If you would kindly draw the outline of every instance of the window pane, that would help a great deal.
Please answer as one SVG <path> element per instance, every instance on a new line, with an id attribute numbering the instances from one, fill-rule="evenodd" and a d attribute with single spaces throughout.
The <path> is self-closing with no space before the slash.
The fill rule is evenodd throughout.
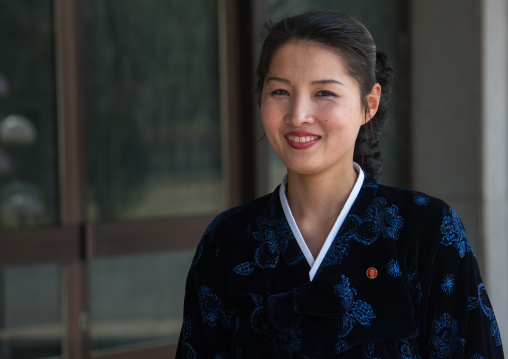
<path id="1" fill-rule="evenodd" d="M 62 288 L 60 267 L 56 265 L 44 265 L 42 266 L 15 267 L 0 269 L 0 358 L 13 359 L 62 358 L 62 351 L 63 325 L 61 315 L 61 292 Z"/>
<path id="2" fill-rule="evenodd" d="M 0 227 L 6 228 L 36 226 L 58 222 L 57 152 L 55 96 L 55 80 L 53 30 L 53 2 L 46 0 L 32 1 L 28 0 L 0 1 L 0 46 L 1 50 L 0 63 Z"/>
<path id="3" fill-rule="evenodd" d="M 404 147 L 407 140 L 407 106 L 408 99 L 405 84 L 406 60 L 403 56 L 405 50 L 400 47 L 405 45 L 399 41 L 404 38 L 402 19 L 404 15 L 402 2 L 397 0 L 389 0 L 381 2 L 374 2 L 363 0 L 301 0 L 297 1 L 291 0 L 268 0 L 270 18 L 276 19 L 300 13 L 307 10 L 324 10 L 339 11 L 347 13 L 359 20 L 369 29 L 376 43 L 377 48 L 387 54 L 395 71 L 395 76 L 393 81 L 388 121 L 383 134 L 382 143 L 383 173 L 382 182 L 387 184 L 401 186 L 407 185 L 406 170 L 403 165 L 406 161 L 407 152 Z M 285 167 L 276 155 L 271 150 L 272 154 L 269 158 L 270 187 L 273 188 L 281 182 L 280 174 L 285 172 Z"/>
<path id="4" fill-rule="evenodd" d="M 100 221 L 217 212 L 226 203 L 224 187 L 225 170 L 221 157 L 221 127 L 219 101 L 217 6 L 215 1 L 122 0 L 86 1 L 86 82 L 90 185 L 89 212 L 91 220 Z"/>
<path id="5" fill-rule="evenodd" d="M 116 348 L 122 347 L 127 345 L 166 342 L 173 343 L 177 342 L 180 331 L 183 314 L 183 300 L 186 275 L 194 254 L 193 250 L 167 253 L 98 259 L 92 262 L 90 267 L 91 281 L 91 309 L 92 325 L 91 330 L 92 346 L 93 350 Z"/>

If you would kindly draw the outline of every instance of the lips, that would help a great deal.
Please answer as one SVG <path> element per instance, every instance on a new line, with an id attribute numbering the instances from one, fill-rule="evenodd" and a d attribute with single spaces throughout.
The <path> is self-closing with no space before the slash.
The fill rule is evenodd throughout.
<path id="1" fill-rule="evenodd" d="M 305 149 L 311 147 L 319 141 L 321 137 L 315 134 L 310 133 L 306 132 L 298 132 L 295 131 L 284 134 L 285 139 L 286 137 L 287 142 L 292 148 L 299 149 Z"/>
<path id="2" fill-rule="evenodd" d="M 307 136 L 303 137 L 291 136 L 286 136 L 287 140 L 294 142 L 303 143 L 314 141 L 320 138 L 318 137 L 320 136 Z"/>

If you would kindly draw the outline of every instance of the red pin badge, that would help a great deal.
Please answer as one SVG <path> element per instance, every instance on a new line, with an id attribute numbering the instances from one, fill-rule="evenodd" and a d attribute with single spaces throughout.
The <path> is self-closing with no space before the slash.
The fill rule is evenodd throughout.
<path id="1" fill-rule="evenodd" d="M 369 267 L 366 272 L 367 277 L 370 279 L 374 279 L 378 276 L 378 272 L 376 268 L 374 267 Z"/>

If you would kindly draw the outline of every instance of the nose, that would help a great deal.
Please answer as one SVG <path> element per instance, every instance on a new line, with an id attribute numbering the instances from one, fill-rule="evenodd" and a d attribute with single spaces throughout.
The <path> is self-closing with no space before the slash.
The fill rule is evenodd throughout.
<path id="1" fill-rule="evenodd" d="M 304 124 L 311 123 L 314 121 L 314 117 L 312 113 L 312 105 L 310 100 L 303 97 L 298 97 L 294 96 L 291 101 L 286 117 L 286 121 L 296 127 L 302 126 Z"/>

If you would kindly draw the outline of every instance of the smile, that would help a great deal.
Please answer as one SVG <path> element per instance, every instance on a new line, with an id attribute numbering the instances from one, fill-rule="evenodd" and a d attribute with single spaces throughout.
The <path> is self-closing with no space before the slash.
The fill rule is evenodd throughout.
<path id="1" fill-rule="evenodd" d="M 302 137 L 294 136 L 286 136 L 287 140 L 298 143 L 305 143 L 315 141 L 319 139 L 319 136 L 306 136 Z"/>
<path id="2" fill-rule="evenodd" d="M 320 136 L 309 133 L 306 133 L 294 131 L 293 133 L 287 133 L 285 136 L 287 142 L 290 147 L 297 150 L 304 150 L 309 148 L 313 146 L 318 143 L 321 138 Z"/>

